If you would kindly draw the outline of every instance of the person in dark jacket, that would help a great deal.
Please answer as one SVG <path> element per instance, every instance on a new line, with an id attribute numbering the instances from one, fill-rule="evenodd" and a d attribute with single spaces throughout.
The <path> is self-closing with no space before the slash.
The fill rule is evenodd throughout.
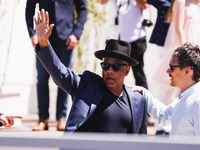
<path id="1" fill-rule="evenodd" d="M 51 34 L 54 24 L 48 25 L 48 13 L 43 10 L 38 13 L 38 20 L 34 18 L 36 25 L 36 32 L 39 44 L 37 44 L 35 49 L 37 56 L 47 71 L 51 76 L 56 84 L 66 92 L 72 96 L 72 105 L 65 130 L 67 132 L 88 132 L 121 133 L 127 134 L 128 133 L 136 133 L 147 134 L 147 103 L 143 96 L 137 92 L 133 92 L 131 88 L 124 85 L 124 79 L 128 74 L 131 67 L 138 64 L 137 60 L 130 57 L 131 50 L 131 46 L 128 42 L 110 39 L 106 45 L 105 50 L 99 50 L 94 53 L 97 58 L 101 60 L 102 73 L 102 77 L 90 71 L 85 71 L 81 74 L 77 75 L 69 68 L 63 65 L 53 49 L 48 39 Z"/>

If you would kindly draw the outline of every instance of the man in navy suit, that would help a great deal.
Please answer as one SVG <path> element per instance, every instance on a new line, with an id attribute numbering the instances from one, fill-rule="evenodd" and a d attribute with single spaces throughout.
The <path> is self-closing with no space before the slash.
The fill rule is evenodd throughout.
<path id="1" fill-rule="evenodd" d="M 40 11 L 43 8 L 49 12 L 49 22 L 55 24 L 55 28 L 53 29 L 51 37 L 49 39 L 54 50 L 64 65 L 70 68 L 71 67 L 73 52 L 74 48 L 78 45 L 78 41 L 82 33 L 87 14 L 86 0 L 27 0 L 26 9 L 26 21 L 28 30 L 32 43 L 34 47 L 38 42 L 38 40 L 34 30 L 33 23 L 33 17 L 35 13 L 36 4 L 38 3 Z M 49 117 L 49 111 L 48 113 L 49 105 L 49 88 L 48 84 L 49 76 L 48 72 L 46 71 L 38 59 L 36 60 L 37 74 L 37 94 L 38 98 L 39 120 L 38 124 L 33 130 L 35 131 L 48 130 L 48 125 L 47 121 Z M 56 116 L 57 122 L 58 120 L 57 130 L 64 130 L 66 122 L 67 102 L 68 97 L 67 93 L 62 90 L 63 89 L 58 88 L 57 99 Z M 75 22 L 74 13 L 74 9 L 75 7 L 77 18 Z"/>
<path id="2" fill-rule="evenodd" d="M 164 46 L 165 39 L 168 31 L 169 25 L 168 21 L 166 19 L 166 15 L 171 4 L 171 0 L 147 0 L 148 3 L 154 6 L 157 10 L 157 14 L 156 23 L 153 30 L 150 40 L 150 43 L 153 43 L 159 46 Z"/>
<path id="3" fill-rule="evenodd" d="M 151 4 L 153 6 L 157 9 L 157 16 L 155 25 L 150 38 L 150 43 L 153 43 L 159 46 L 164 46 L 165 39 L 168 31 L 169 25 L 169 24 L 166 19 L 166 15 L 171 4 L 171 0 L 136 0 L 139 7 L 143 8 L 143 9 L 147 8 L 147 4 Z"/>
<path id="4" fill-rule="evenodd" d="M 128 75 L 130 68 L 138 63 L 136 60 L 130 57 L 131 50 L 131 46 L 128 42 L 117 40 L 109 40 L 104 50 L 95 51 L 95 56 L 103 62 L 101 62 L 102 72 L 102 77 L 89 71 L 85 71 L 81 74 L 77 75 L 69 68 L 65 66 L 61 62 L 54 51 L 48 39 L 51 34 L 54 24 L 48 25 L 48 13 L 43 10 L 38 13 L 38 19 L 34 18 L 36 25 L 36 33 L 39 44 L 37 44 L 35 49 L 37 56 L 56 84 L 65 91 L 72 96 L 72 101 L 73 101 L 71 109 L 65 130 L 67 132 L 94 132 L 117 133 L 140 133 L 147 134 L 147 104 L 145 99 L 140 93 L 131 91 L 132 89 L 124 85 L 124 78 Z"/>

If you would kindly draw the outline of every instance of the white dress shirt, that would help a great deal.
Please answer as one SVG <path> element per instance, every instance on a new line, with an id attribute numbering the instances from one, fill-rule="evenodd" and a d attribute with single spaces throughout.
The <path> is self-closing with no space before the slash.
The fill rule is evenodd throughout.
<path id="1" fill-rule="evenodd" d="M 146 32 L 144 27 L 142 25 L 143 18 L 142 13 L 142 9 L 140 9 L 137 5 L 135 0 L 129 0 L 129 3 L 128 0 L 117 0 L 117 4 L 119 8 L 120 5 L 119 12 L 119 29 L 120 39 L 129 42 L 133 42 L 137 40 L 146 36 Z"/>
<path id="2" fill-rule="evenodd" d="M 145 89 L 143 90 L 143 94 L 147 101 L 148 109 L 148 113 L 155 119 L 160 123 L 163 125 L 170 124 L 171 122 L 172 129 L 170 135 L 177 135 L 196 136 L 200 136 L 200 82 L 198 82 L 190 87 L 186 90 L 184 92 L 180 92 L 179 97 L 174 100 L 169 106 L 166 106 L 157 99 L 153 97 L 149 91 Z"/>

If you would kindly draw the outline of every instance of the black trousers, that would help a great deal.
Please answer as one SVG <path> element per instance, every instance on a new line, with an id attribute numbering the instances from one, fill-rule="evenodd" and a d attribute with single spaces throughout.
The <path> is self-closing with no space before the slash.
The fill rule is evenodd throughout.
<path id="1" fill-rule="evenodd" d="M 147 46 L 146 41 L 146 37 L 145 37 L 138 39 L 138 40 L 131 43 L 130 42 L 131 46 L 131 57 L 135 59 L 140 63 L 138 64 L 137 65 L 132 67 L 133 71 L 133 74 L 136 81 L 136 85 L 146 87 L 144 88 L 148 89 L 147 81 L 144 71 L 144 53 L 146 50 Z"/>

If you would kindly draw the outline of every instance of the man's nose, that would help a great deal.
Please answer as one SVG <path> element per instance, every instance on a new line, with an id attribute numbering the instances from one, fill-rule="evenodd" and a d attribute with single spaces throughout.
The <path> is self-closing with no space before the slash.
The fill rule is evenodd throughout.
<path id="1" fill-rule="evenodd" d="M 110 66 L 107 71 L 109 72 L 113 72 L 114 71 L 112 67 L 113 66 Z"/>
<path id="2" fill-rule="evenodd" d="M 168 68 L 166 71 L 166 73 L 170 74 L 171 72 L 172 71 Z"/>

